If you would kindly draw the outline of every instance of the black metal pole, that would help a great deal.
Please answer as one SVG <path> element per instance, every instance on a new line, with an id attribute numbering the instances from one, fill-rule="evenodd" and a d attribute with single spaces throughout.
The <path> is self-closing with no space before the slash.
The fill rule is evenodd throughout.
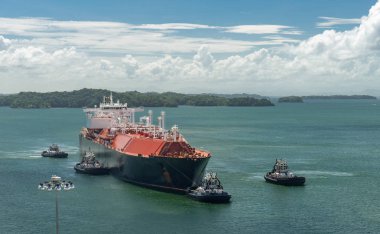
<path id="1" fill-rule="evenodd" d="M 59 210 L 58 205 L 59 205 L 58 202 L 58 195 L 59 191 L 57 189 L 56 191 L 56 233 L 59 234 L 59 223 L 58 208 Z"/>

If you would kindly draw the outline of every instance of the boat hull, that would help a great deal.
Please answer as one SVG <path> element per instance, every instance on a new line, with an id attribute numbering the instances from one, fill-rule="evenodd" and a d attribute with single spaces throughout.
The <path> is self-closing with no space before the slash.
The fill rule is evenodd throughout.
<path id="1" fill-rule="evenodd" d="M 41 156 L 45 157 L 56 158 L 66 158 L 68 157 L 68 153 L 62 152 L 55 153 L 44 151 L 41 154 Z"/>
<path id="2" fill-rule="evenodd" d="M 231 195 L 227 194 L 228 193 L 218 194 L 200 195 L 193 193 L 190 192 L 188 195 L 191 199 L 196 200 L 201 202 L 212 203 L 229 203 L 231 198 Z"/>
<path id="3" fill-rule="evenodd" d="M 266 181 L 266 182 L 274 184 L 282 185 L 287 186 L 303 186 L 305 182 L 305 177 L 300 177 L 296 176 L 291 178 L 275 178 L 268 175 L 265 175 L 264 177 Z"/>
<path id="4" fill-rule="evenodd" d="M 95 168 L 83 167 L 79 164 L 81 163 L 77 163 L 74 167 L 75 171 L 78 173 L 82 174 L 99 175 L 104 175 L 109 174 L 109 169 L 107 168 Z"/>
<path id="5" fill-rule="evenodd" d="M 209 158 L 178 158 L 154 156 L 148 157 L 129 155 L 110 148 L 86 138 L 81 134 L 79 135 L 80 147 L 80 153 L 82 157 L 87 150 L 91 150 L 95 154 L 98 161 L 107 168 L 109 169 L 112 175 L 124 181 L 138 185 L 167 192 L 170 192 L 186 194 L 188 188 L 200 184 L 204 174 Z"/>

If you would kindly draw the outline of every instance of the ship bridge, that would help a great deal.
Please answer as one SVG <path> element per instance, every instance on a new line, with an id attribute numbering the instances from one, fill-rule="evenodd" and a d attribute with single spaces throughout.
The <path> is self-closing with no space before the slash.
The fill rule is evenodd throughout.
<path id="1" fill-rule="evenodd" d="M 95 104 L 94 108 L 85 108 L 82 110 L 86 113 L 87 121 L 87 127 L 92 128 L 107 128 L 116 127 L 119 125 L 135 124 L 135 113 L 144 111 L 143 107 L 135 108 L 128 108 L 127 103 L 120 103 L 120 101 L 114 102 L 113 99 L 112 92 L 110 97 L 104 97 L 98 108 Z"/>

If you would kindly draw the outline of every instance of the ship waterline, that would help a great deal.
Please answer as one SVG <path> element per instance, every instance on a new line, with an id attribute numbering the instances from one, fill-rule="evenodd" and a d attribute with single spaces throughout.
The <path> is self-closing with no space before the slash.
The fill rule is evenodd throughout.
<path id="1" fill-rule="evenodd" d="M 119 152 L 112 149 L 108 148 L 103 145 L 87 139 L 82 135 L 79 136 L 80 144 L 80 154 L 83 156 L 88 149 L 95 153 L 97 160 L 109 168 L 112 175 L 124 181 L 138 185 L 164 191 L 180 193 L 185 193 L 188 187 L 192 187 L 200 183 L 203 177 L 209 158 L 210 157 L 193 159 L 189 158 L 173 158 L 153 156 L 153 157 L 134 156 Z"/>
<path id="2" fill-rule="evenodd" d="M 139 109 L 128 108 L 126 104 L 114 103 L 111 95 L 109 99 L 105 98 L 98 108 L 87 108 L 83 110 L 87 113 L 88 122 L 87 127 L 83 128 L 79 135 L 80 149 L 80 155 L 83 156 L 88 149 L 95 153 L 97 160 L 106 167 L 110 169 L 111 174 L 120 179 L 127 182 L 142 186 L 164 191 L 179 193 L 185 193 L 190 188 L 200 184 L 206 169 L 207 164 L 212 154 L 206 151 L 194 148 L 190 145 L 180 133 L 176 125 L 169 130 L 164 129 L 165 121 L 165 113 L 161 111 L 161 116 L 158 117 L 158 125 L 153 125 L 152 116 L 152 112 L 149 110 L 149 116 L 142 116 L 139 123 L 135 123 L 135 112 L 143 110 Z"/>

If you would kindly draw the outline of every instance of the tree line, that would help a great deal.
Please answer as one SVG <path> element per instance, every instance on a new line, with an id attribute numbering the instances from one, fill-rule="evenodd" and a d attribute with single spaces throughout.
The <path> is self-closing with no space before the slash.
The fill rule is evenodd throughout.
<path id="1" fill-rule="evenodd" d="M 142 93 L 135 91 L 129 91 L 127 92 L 112 92 L 114 101 L 118 100 L 122 103 L 128 103 L 128 106 L 135 107 L 141 106 L 150 107 L 176 107 L 180 105 L 201 106 L 273 106 L 274 104 L 269 100 L 265 98 L 255 98 L 250 96 L 242 97 L 233 97 L 231 98 L 223 96 L 210 94 L 199 94 L 195 95 L 189 94 L 183 94 L 172 92 L 157 93 L 153 92 Z M 92 107 L 99 104 L 103 99 L 104 96 L 109 96 L 111 91 L 103 89 L 82 89 L 68 92 L 50 92 L 46 93 L 30 92 L 21 92 L 17 94 L 3 95 L 0 96 L 0 106 L 8 106 L 14 108 L 50 108 L 67 107 L 71 108 Z"/>

